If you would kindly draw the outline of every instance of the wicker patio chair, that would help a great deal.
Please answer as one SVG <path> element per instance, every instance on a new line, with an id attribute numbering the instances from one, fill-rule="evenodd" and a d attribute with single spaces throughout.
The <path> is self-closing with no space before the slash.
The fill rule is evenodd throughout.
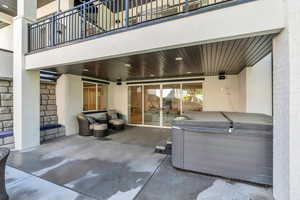
<path id="1" fill-rule="evenodd" d="M 82 113 L 81 113 L 77 115 L 77 119 L 79 126 L 79 135 L 84 136 L 92 136 L 93 134 L 93 119 L 86 116 Z"/>
<path id="2" fill-rule="evenodd" d="M 109 126 L 110 128 L 118 130 L 121 130 L 125 128 L 125 122 L 122 118 L 122 115 L 115 110 L 109 110 L 108 112 Z"/>

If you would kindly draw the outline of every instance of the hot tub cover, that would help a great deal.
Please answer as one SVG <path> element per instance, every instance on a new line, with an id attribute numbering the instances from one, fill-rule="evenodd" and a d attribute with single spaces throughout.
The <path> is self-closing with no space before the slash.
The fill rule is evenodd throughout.
<path id="1" fill-rule="evenodd" d="M 250 113 L 228 112 L 200 112 L 196 114 L 185 114 L 187 120 L 173 120 L 173 128 L 178 128 L 196 132 L 201 132 L 206 131 L 207 133 L 240 134 L 246 134 L 248 133 L 254 135 L 261 135 L 272 136 L 272 131 L 273 127 L 272 122 L 272 117 L 264 114 Z"/>
<path id="2" fill-rule="evenodd" d="M 199 112 L 201 113 L 193 114 L 187 114 L 186 117 L 190 119 L 186 120 L 174 120 L 173 123 L 173 128 L 188 129 L 188 130 L 197 132 L 200 131 L 205 131 L 208 133 L 221 133 L 228 132 L 231 127 L 231 122 L 220 112 Z"/>
<path id="3" fill-rule="evenodd" d="M 272 121 L 272 117 L 264 114 L 250 113 L 229 112 L 224 112 L 223 114 L 231 121 L 232 125 L 232 132 L 235 134 L 245 134 L 249 133 L 250 134 L 262 136 L 263 135 L 268 136 L 272 136 L 273 125 Z"/>

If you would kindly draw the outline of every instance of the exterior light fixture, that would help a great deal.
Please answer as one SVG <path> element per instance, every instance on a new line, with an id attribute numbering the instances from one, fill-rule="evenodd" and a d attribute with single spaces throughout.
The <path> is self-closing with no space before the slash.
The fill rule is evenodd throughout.
<path id="1" fill-rule="evenodd" d="M 86 68 L 83 69 L 84 72 L 88 72 L 89 70 Z"/>
<path id="2" fill-rule="evenodd" d="M 131 67 L 131 64 L 126 63 L 124 66 L 127 67 Z"/>
<path id="3" fill-rule="evenodd" d="M 191 74 L 193 72 L 187 72 L 187 74 Z"/>
<path id="4" fill-rule="evenodd" d="M 181 57 L 176 57 L 175 60 L 178 61 L 182 61 L 184 59 Z"/>
<path id="5" fill-rule="evenodd" d="M 154 74 L 150 74 L 151 77 L 154 77 Z"/>

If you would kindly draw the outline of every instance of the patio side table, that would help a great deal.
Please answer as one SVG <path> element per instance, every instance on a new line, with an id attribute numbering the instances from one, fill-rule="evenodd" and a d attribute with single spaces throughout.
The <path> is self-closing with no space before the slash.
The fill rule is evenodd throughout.
<path id="1" fill-rule="evenodd" d="M 10 150 L 6 148 L 0 148 L 0 200 L 7 200 L 9 199 L 8 195 L 6 191 L 5 182 L 5 170 L 6 162 L 10 152 Z"/>

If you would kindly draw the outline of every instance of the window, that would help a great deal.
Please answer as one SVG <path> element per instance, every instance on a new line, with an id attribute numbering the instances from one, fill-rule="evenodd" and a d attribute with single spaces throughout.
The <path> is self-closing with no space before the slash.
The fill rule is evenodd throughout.
<path id="1" fill-rule="evenodd" d="M 83 82 L 83 111 L 87 111 L 106 110 L 107 108 L 107 86 L 105 85 L 94 83 L 87 82 Z"/>

